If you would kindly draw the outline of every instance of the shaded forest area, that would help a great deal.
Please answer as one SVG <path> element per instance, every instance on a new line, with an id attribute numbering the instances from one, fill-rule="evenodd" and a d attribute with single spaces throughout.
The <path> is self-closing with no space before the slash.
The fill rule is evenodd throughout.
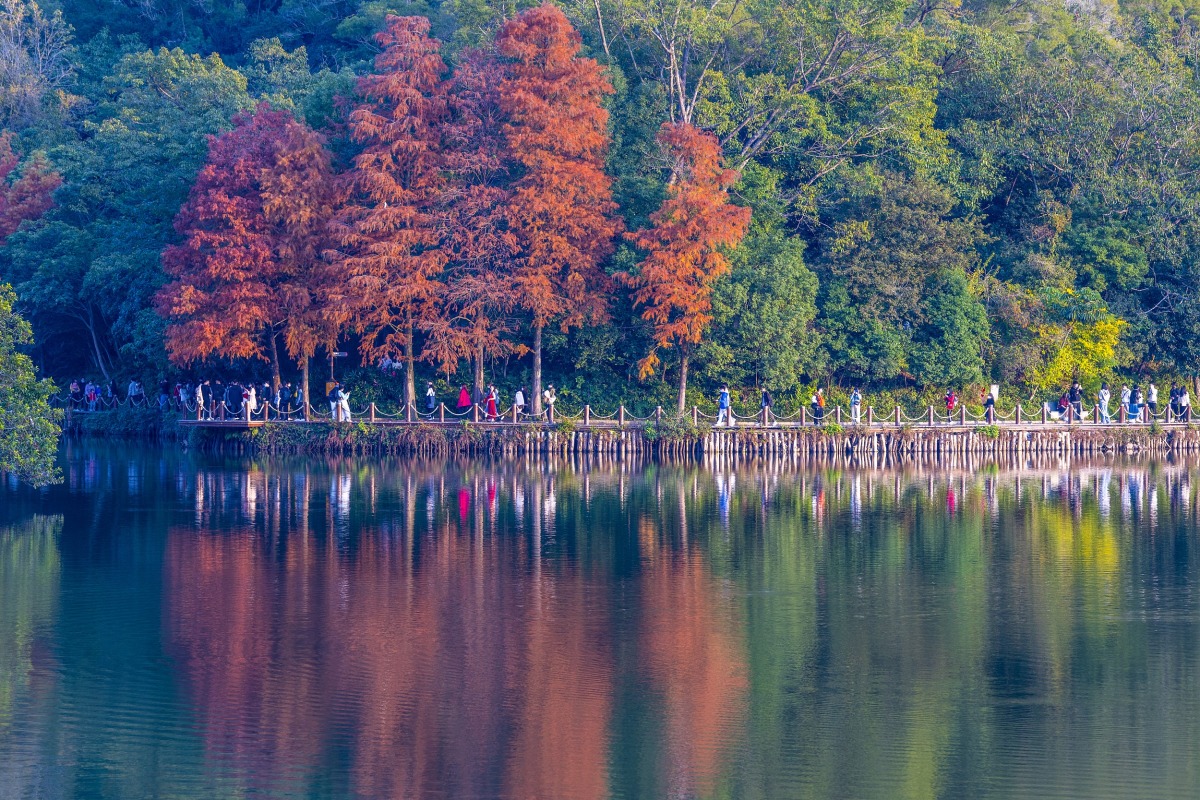
<path id="1" fill-rule="evenodd" d="M 921 0 L 651 2 L 619 0 L 562 3 L 565 27 L 524 41 L 516 30 L 539 14 L 535 5 L 456 0 L 431 4 L 368 0 L 101 0 L 0 0 L 0 236 L 0 281 L 10 283 L 35 334 L 34 360 L 52 377 L 153 378 L 213 373 L 270 375 L 273 355 L 290 378 L 304 358 L 349 349 L 356 364 L 412 355 L 419 378 L 532 385 L 537 357 L 561 394 L 675 405 L 684 357 L 691 377 L 689 405 L 721 384 L 770 387 L 783 399 L 816 382 L 886 391 L 935 391 L 994 382 L 1024 394 L 1053 391 L 1075 377 L 1092 389 L 1117 374 L 1193 376 L 1200 340 L 1198 262 L 1200 2 L 932 3 Z M 187 328 L 202 303 L 179 303 L 181 285 L 218 249 L 194 234 L 213 231 L 204 200 L 231 187 L 218 176 L 222 142 L 288 167 L 271 186 L 262 174 L 249 181 L 273 249 L 257 263 L 321 272 L 344 288 L 327 294 L 338 313 L 308 319 L 292 294 L 261 294 L 245 308 L 227 298 L 226 326 Z M 382 185 L 400 140 L 369 120 L 418 101 L 432 118 L 440 96 L 448 103 L 424 196 L 403 180 L 391 189 L 445 229 L 435 243 L 410 219 L 398 223 Z M 537 254 L 538 209 L 512 198 L 545 196 L 548 158 L 588 171 L 596 196 L 561 206 L 594 214 L 567 253 Z M 543 77 L 520 65 L 547 64 L 578 30 L 580 51 L 561 61 L 583 88 L 537 100 L 541 122 L 516 106 Z M 331 215 L 328 245 L 303 238 L 312 218 L 289 212 L 299 197 Z M 602 137 L 567 153 L 574 138 L 552 136 L 564 119 Z M 427 297 L 388 277 L 402 267 L 429 280 Z M 720 216 L 723 226 L 677 224 L 689 214 Z M 445 70 L 418 80 L 432 55 Z M 381 241 L 404 250 L 390 261 L 380 256 Z M 441 45 L 419 57 L 426 29 Z M 429 20 L 398 29 L 389 15 Z M 351 298 L 388 296 L 371 310 Z M 53 192 L 53 207 L 40 208 L 37 192 Z M 520 48 L 537 39 L 545 59 Z"/>

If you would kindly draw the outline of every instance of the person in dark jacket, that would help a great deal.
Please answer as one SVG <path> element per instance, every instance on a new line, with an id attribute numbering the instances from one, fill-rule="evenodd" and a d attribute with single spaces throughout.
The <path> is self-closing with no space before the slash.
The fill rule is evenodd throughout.
<path id="1" fill-rule="evenodd" d="M 227 418 L 239 418 L 242 407 L 242 387 L 235 382 L 231 382 L 226 388 L 224 398 L 226 406 L 226 414 Z"/>

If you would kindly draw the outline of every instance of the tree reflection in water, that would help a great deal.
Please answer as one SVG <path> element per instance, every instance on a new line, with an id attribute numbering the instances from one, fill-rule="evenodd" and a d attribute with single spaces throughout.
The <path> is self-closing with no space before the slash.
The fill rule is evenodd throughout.
<path id="1" fill-rule="evenodd" d="M 17 796 L 600 797 L 1190 797 L 1194 792 L 1200 722 L 1196 539 L 1200 526 L 1191 465 L 1149 461 L 988 465 L 968 460 L 892 465 L 765 462 L 692 465 L 553 462 L 209 461 L 79 448 L 64 464 L 67 486 L 34 496 L 5 489 L 0 508 L 23 521 L 56 509 L 65 522 L 12 528 L 0 539 L 0 778 Z"/>

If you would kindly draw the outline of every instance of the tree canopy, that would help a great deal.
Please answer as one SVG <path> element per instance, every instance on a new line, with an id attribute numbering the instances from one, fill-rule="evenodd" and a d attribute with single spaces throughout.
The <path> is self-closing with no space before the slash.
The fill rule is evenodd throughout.
<path id="1" fill-rule="evenodd" d="M 3 0 L 0 57 L 9 89 L 0 102 L 0 271 L 36 334 L 37 357 L 55 377 L 121 377 L 267 369 L 255 360 L 286 329 L 280 370 L 342 347 L 367 364 L 385 357 L 405 361 L 410 398 L 418 369 L 482 386 L 486 373 L 540 389 L 544 372 L 560 389 L 665 405 L 685 382 L 684 403 L 724 382 L 787 391 L 817 382 L 921 391 L 995 383 L 1029 394 L 1078 378 L 1090 389 L 1121 374 L 1191 379 L 1200 371 L 1200 101 L 1196 17 L 1185 5 L 1143 0 L 1066 7 L 1054 2 L 931 4 L 906 0 L 597 2 L 550 5 L 433 2 L 403 7 L 371 0 L 191 3 L 59 0 L 50 11 L 29 0 Z M 206 265 L 243 257 L 255 236 L 265 249 L 255 263 L 264 284 L 250 288 L 271 314 L 236 313 L 225 322 L 246 333 L 184 356 L 205 337 L 179 336 L 183 317 L 157 299 L 180 290 L 180 255 L 190 247 Z M 665 236 L 670 207 L 692 202 L 660 130 L 693 131 L 734 179 L 716 181 L 702 224 Z M 278 160 L 275 212 L 257 178 L 239 173 L 209 137 L 244 136 L 249 119 L 259 120 L 260 151 Z M 196 198 L 214 195 L 213 170 L 226 173 L 237 245 L 202 244 Z M 331 281 L 317 293 L 278 302 L 270 261 Z M 301 197 L 312 216 L 279 217 Z M 729 225 L 731 209 L 749 209 L 748 224 Z"/>

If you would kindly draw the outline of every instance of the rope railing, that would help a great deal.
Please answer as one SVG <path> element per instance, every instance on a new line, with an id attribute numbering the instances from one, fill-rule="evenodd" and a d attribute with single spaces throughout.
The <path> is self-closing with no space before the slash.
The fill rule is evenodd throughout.
<path id="1" fill-rule="evenodd" d="M 720 422 L 732 427 L 761 426 L 792 428 L 835 424 L 872 429 L 905 426 L 939 426 L 1005 424 L 1036 425 L 1044 424 L 1097 425 L 1184 425 L 1192 422 L 1191 407 L 1181 409 L 1165 403 L 1155 412 L 1149 405 L 1111 404 L 1106 414 L 1097 403 L 1077 411 L 1073 405 L 1061 414 L 1053 403 L 1037 404 L 1032 411 L 1019 401 L 1007 411 L 995 408 L 961 406 L 951 412 L 937 405 L 927 406 L 912 416 L 904 405 L 895 405 L 887 412 L 862 404 L 858 421 L 850 410 L 837 404 L 818 411 L 803 404 L 782 415 L 774 409 L 730 408 L 722 421 L 721 411 L 707 411 L 696 406 L 682 415 L 698 425 Z M 233 404 L 213 398 L 206 404 L 186 395 L 77 397 L 70 394 L 54 394 L 50 403 L 76 414 L 127 408 L 144 408 L 177 413 L 184 422 L 235 423 L 278 421 L 337 422 L 340 415 L 324 403 L 276 402 L 271 396 Z M 421 409 L 415 403 L 388 410 L 375 402 L 350 410 L 349 421 L 386 422 L 390 424 L 443 424 L 463 421 L 518 424 L 543 424 L 551 421 L 600 426 L 640 425 L 676 415 L 673 409 L 660 408 L 641 416 L 622 405 L 608 413 L 600 413 L 587 404 L 574 408 L 559 401 L 550 412 L 534 415 L 529 405 L 517 408 L 512 404 L 497 408 L 496 414 L 489 417 L 485 403 L 457 409 L 440 402 L 435 410 Z"/>

